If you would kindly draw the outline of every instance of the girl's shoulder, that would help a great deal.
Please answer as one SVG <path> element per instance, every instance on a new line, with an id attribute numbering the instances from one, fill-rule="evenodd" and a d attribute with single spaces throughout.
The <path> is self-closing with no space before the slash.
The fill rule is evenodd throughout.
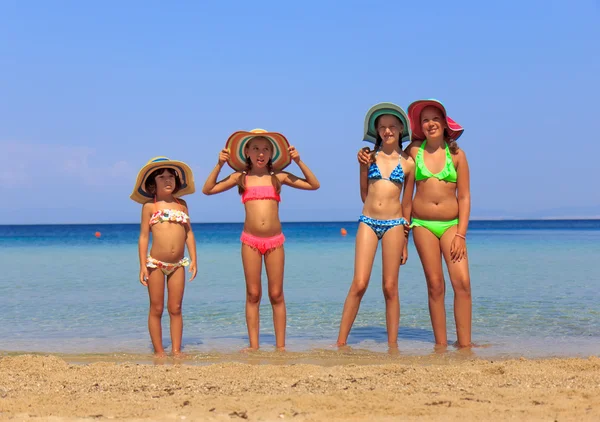
<path id="1" fill-rule="evenodd" d="M 418 140 L 414 141 L 411 141 L 409 145 L 404 149 L 404 152 L 408 154 L 409 156 L 414 157 L 424 141 Z"/>
<path id="2" fill-rule="evenodd" d="M 142 211 L 145 212 L 150 212 L 154 211 L 154 201 L 152 200 L 148 200 L 147 202 L 142 205 Z"/>
<path id="3" fill-rule="evenodd" d="M 283 181 L 290 175 L 290 173 L 282 170 L 280 171 L 274 171 L 273 174 L 277 179 L 282 182 Z"/>
<path id="4" fill-rule="evenodd" d="M 453 154 L 451 154 L 453 162 L 454 162 L 455 166 L 459 165 L 462 162 L 466 162 L 467 160 L 466 154 L 462 148 L 460 148 Z"/>
<path id="5" fill-rule="evenodd" d="M 415 164 L 415 162 L 413 158 L 410 154 L 405 151 L 402 151 L 401 153 L 401 157 L 405 160 L 407 168 L 409 169 L 414 168 Z"/>
<path id="6" fill-rule="evenodd" d="M 179 198 L 177 199 L 180 205 L 186 210 L 188 209 L 188 207 L 187 202 L 183 199 Z"/>

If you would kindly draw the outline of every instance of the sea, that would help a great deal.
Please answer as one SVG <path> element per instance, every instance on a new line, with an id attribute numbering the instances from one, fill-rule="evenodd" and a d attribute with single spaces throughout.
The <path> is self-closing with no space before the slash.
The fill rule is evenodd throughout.
<path id="1" fill-rule="evenodd" d="M 70 355 L 152 354 L 152 349 L 147 329 L 148 293 L 138 280 L 139 268 L 137 246 L 139 224 L 82 225 L 0 225 L 0 354 L 25 353 L 52 353 Z M 475 221 L 470 222 L 468 239 L 473 305 L 473 341 L 480 346 L 474 352 L 483 356 L 540 358 L 547 357 L 583 357 L 600 354 L 600 220 L 517 220 Z M 284 289 L 287 306 L 287 351 L 305 353 L 334 350 L 343 304 L 352 280 L 357 221 L 283 223 L 286 259 Z M 240 252 L 241 223 L 193 224 L 197 242 L 198 277 L 186 286 L 183 305 L 184 328 L 183 349 L 190 355 L 234 353 L 248 345 L 244 311 L 245 287 Z M 408 262 L 400 269 L 399 288 L 401 309 L 399 352 L 411 356 L 428 355 L 434 348 L 424 274 L 411 237 Z M 381 254 L 378 250 L 370 283 L 349 338 L 349 348 L 374 353 L 386 353 L 385 305 L 381 287 Z M 275 340 L 264 269 L 260 338 L 262 350 L 274 350 Z M 449 342 L 456 341 L 453 313 L 453 291 L 446 272 L 446 302 Z M 168 314 L 165 309 L 163 335 L 167 351 L 170 344 Z"/>

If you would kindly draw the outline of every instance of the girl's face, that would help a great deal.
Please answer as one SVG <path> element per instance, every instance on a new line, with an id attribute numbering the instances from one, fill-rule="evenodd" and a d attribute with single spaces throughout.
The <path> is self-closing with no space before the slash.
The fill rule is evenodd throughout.
<path id="1" fill-rule="evenodd" d="M 390 115 L 383 115 L 378 118 L 377 125 L 377 130 L 379 135 L 382 139 L 384 144 L 392 143 L 393 144 L 397 144 L 400 138 L 401 134 L 403 130 L 403 126 L 400 120 L 396 116 Z"/>
<path id="2" fill-rule="evenodd" d="M 177 185 L 175 176 L 170 169 L 165 169 L 163 172 L 155 177 L 156 189 L 157 193 L 166 194 L 173 194 L 175 190 Z"/>
<path id="3" fill-rule="evenodd" d="M 441 137 L 443 137 L 446 126 L 446 121 L 442 112 L 440 109 L 434 106 L 425 107 L 421 113 L 421 126 L 426 138 L 431 139 Z"/>
<path id="4" fill-rule="evenodd" d="M 248 143 L 246 147 L 246 154 L 250 159 L 254 168 L 262 168 L 266 167 L 268 163 L 272 156 L 272 146 L 271 142 L 267 139 L 263 138 L 252 138 Z"/>

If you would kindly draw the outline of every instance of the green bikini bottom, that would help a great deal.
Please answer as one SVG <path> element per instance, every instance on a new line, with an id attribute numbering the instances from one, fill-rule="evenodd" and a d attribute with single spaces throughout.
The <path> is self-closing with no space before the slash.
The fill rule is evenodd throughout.
<path id="1" fill-rule="evenodd" d="M 427 229 L 437 237 L 441 238 L 448 229 L 453 226 L 458 225 L 458 219 L 455 219 L 447 221 L 423 220 L 415 218 L 412 219 L 411 227 L 422 227 Z"/>

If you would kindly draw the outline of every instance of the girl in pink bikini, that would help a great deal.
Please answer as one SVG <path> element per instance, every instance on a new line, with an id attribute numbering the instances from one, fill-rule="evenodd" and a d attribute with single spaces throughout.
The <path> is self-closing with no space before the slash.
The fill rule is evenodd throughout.
<path id="1" fill-rule="evenodd" d="M 150 304 L 148 323 L 149 331 L 156 357 L 165 357 L 165 352 L 162 342 L 162 331 L 161 322 L 164 306 L 165 278 L 168 291 L 168 310 L 170 318 L 170 329 L 172 344 L 172 352 L 175 357 L 181 357 L 183 322 L 181 311 L 185 284 L 185 276 L 184 267 L 189 266 L 190 282 L 194 279 L 197 273 L 196 260 L 196 247 L 186 202 L 177 198 L 195 191 L 193 175 L 189 166 L 183 162 L 170 160 L 165 157 L 156 157 L 148 162 L 139 172 L 134 190 L 130 197 L 137 202 L 143 204 L 139 241 L 140 272 L 139 281 L 148 288 Z M 150 232 L 152 236 L 152 245 L 149 255 L 148 250 Z M 187 245 L 190 259 L 183 256 Z"/>
<path id="2" fill-rule="evenodd" d="M 305 190 L 317 190 L 320 186 L 319 181 L 301 159 L 297 151 L 282 134 L 255 129 L 249 132 L 239 131 L 230 136 L 224 149 L 220 152 L 217 164 L 208 177 L 202 190 L 204 194 L 211 195 L 223 192 L 237 186 L 246 212 L 244 227 L 241 237 L 241 253 L 246 283 L 246 318 L 249 340 L 249 350 L 259 349 L 259 307 L 262 293 L 261 278 L 263 259 L 267 271 L 269 296 L 273 311 L 273 318 L 277 350 L 285 350 L 286 310 L 283 291 L 284 259 L 284 238 L 279 217 L 280 190 L 282 185 Z M 292 160 L 298 165 L 305 178 L 300 178 L 282 170 L 290 164 Z M 216 179 L 226 162 L 236 171 L 220 181 Z"/>

